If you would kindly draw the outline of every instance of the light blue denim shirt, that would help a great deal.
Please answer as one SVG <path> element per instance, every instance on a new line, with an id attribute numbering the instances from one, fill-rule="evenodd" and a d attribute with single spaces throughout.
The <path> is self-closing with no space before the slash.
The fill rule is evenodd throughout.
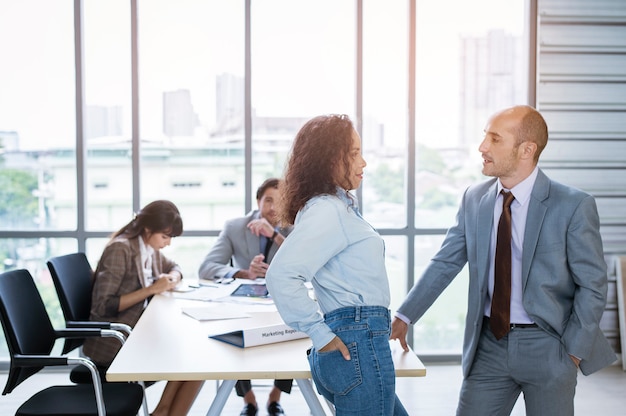
<path id="1" fill-rule="evenodd" d="M 324 322 L 322 314 L 347 306 L 382 306 L 388 308 L 390 303 L 390 294 L 384 259 L 385 248 L 383 239 L 359 214 L 353 197 L 346 190 L 338 189 L 337 195 L 323 195 L 314 197 L 298 212 L 292 233 L 286 238 L 271 263 L 266 275 L 267 286 L 280 314 L 286 324 L 309 335 L 315 348 L 320 349 L 332 340 L 335 336 Z M 305 282 L 312 282 L 317 302 L 309 296 Z"/>

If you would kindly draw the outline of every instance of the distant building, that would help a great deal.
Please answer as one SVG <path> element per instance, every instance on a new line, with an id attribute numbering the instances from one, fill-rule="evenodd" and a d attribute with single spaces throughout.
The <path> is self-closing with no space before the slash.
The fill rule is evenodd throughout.
<path id="1" fill-rule="evenodd" d="M 192 104 L 190 91 L 185 89 L 163 92 L 163 132 L 167 137 L 184 136 L 193 136 L 195 129 L 199 124 L 198 116 L 195 112 Z"/>
<path id="2" fill-rule="evenodd" d="M 526 87 L 525 83 L 526 61 L 521 37 L 514 36 L 501 30 L 488 31 L 486 36 L 478 37 L 468 36 L 461 39 L 460 107 L 459 142 L 461 147 L 468 147 L 474 149 L 476 141 L 481 139 L 485 121 L 496 111 L 513 105 L 526 103 Z"/>
<path id="3" fill-rule="evenodd" d="M 85 128 L 85 138 L 87 139 L 110 136 L 122 136 L 123 120 L 123 111 L 122 106 L 106 106 L 90 105 L 86 107 Z"/>
<path id="4" fill-rule="evenodd" d="M 0 131 L 0 153 L 8 151 L 12 151 L 19 150 L 19 136 L 18 132 L 14 131 Z"/>
<path id="5" fill-rule="evenodd" d="M 212 134 L 214 136 L 229 134 L 242 133 L 244 129 L 244 107 L 245 87 L 244 78 L 229 73 L 225 73 L 216 76 L 216 125 Z"/>

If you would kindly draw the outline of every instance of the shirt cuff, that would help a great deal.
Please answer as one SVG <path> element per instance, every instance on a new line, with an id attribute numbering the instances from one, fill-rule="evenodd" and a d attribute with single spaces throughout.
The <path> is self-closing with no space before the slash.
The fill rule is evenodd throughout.
<path id="1" fill-rule="evenodd" d="M 395 316 L 396 317 L 404 322 L 408 325 L 412 324 L 411 323 L 411 320 L 404 315 L 396 311 Z"/>
<path id="2" fill-rule="evenodd" d="M 332 341 L 336 335 L 326 324 L 322 323 L 309 333 L 308 334 L 312 341 L 314 347 L 317 351 L 322 348 Z"/>

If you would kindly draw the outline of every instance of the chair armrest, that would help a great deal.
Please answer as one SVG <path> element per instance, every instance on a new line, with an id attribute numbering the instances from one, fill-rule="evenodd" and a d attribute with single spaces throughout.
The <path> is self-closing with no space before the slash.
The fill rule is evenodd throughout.
<path id="1" fill-rule="evenodd" d="M 67 328 L 63 329 L 59 329 L 55 330 L 56 338 L 79 338 L 102 337 L 114 337 L 118 339 L 122 345 L 126 339 L 126 338 L 122 332 L 115 330 L 110 329 L 88 328 Z"/>
<path id="2" fill-rule="evenodd" d="M 128 335 L 127 336 L 131 334 L 132 330 L 132 328 L 128 325 L 123 323 L 111 322 L 111 329 L 124 332 Z"/>
<path id="3" fill-rule="evenodd" d="M 59 366 L 68 366 L 68 357 L 60 356 L 36 355 L 26 355 L 14 354 L 12 358 L 17 366 L 24 367 L 36 367 Z"/>
<path id="4" fill-rule="evenodd" d="M 107 329 L 111 329 L 111 322 L 85 321 L 66 321 L 66 328 L 92 328 Z"/>
<path id="5" fill-rule="evenodd" d="M 40 367 L 55 366 L 80 365 L 86 366 L 89 370 L 92 376 L 92 381 L 97 404 L 98 415 L 106 415 L 101 379 L 97 367 L 90 359 L 83 357 L 68 357 L 58 356 L 36 355 L 24 355 L 16 354 L 12 356 L 13 364 L 23 367 Z"/>
<path id="6" fill-rule="evenodd" d="M 124 332 L 129 336 L 132 330 L 130 326 L 124 323 L 110 322 L 84 321 L 66 321 L 66 328 L 90 328 L 111 329 Z"/>

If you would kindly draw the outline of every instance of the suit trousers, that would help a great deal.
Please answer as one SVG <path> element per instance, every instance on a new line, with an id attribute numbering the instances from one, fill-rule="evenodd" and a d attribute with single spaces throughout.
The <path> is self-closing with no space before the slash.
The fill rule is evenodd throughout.
<path id="1" fill-rule="evenodd" d="M 469 374 L 463 381 L 456 416 L 468 416 L 483 415 L 504 416 L 510 414 L 520 394 L 523 393 L 527 416 L 574 416 L 574 399 L 578 369 L 559 340 L 538 327 L 530 328 L 513 328 L 503 339 L 497 340 L 487 325 L 483 325 L 474 361 Z"/>
<path id="2" fill-rule="evenodd" d="M 243 397 L 247 393 L 252 390 L 251 381 L 249 380 L 238 380 L 235 386 L 235 389 L 238 396 Z M 291 392 L 293 380 L 289 379 L 287 380 L 274 380 L 274 386 L 278 388 L 281 391 L 289 394 Z"/>

